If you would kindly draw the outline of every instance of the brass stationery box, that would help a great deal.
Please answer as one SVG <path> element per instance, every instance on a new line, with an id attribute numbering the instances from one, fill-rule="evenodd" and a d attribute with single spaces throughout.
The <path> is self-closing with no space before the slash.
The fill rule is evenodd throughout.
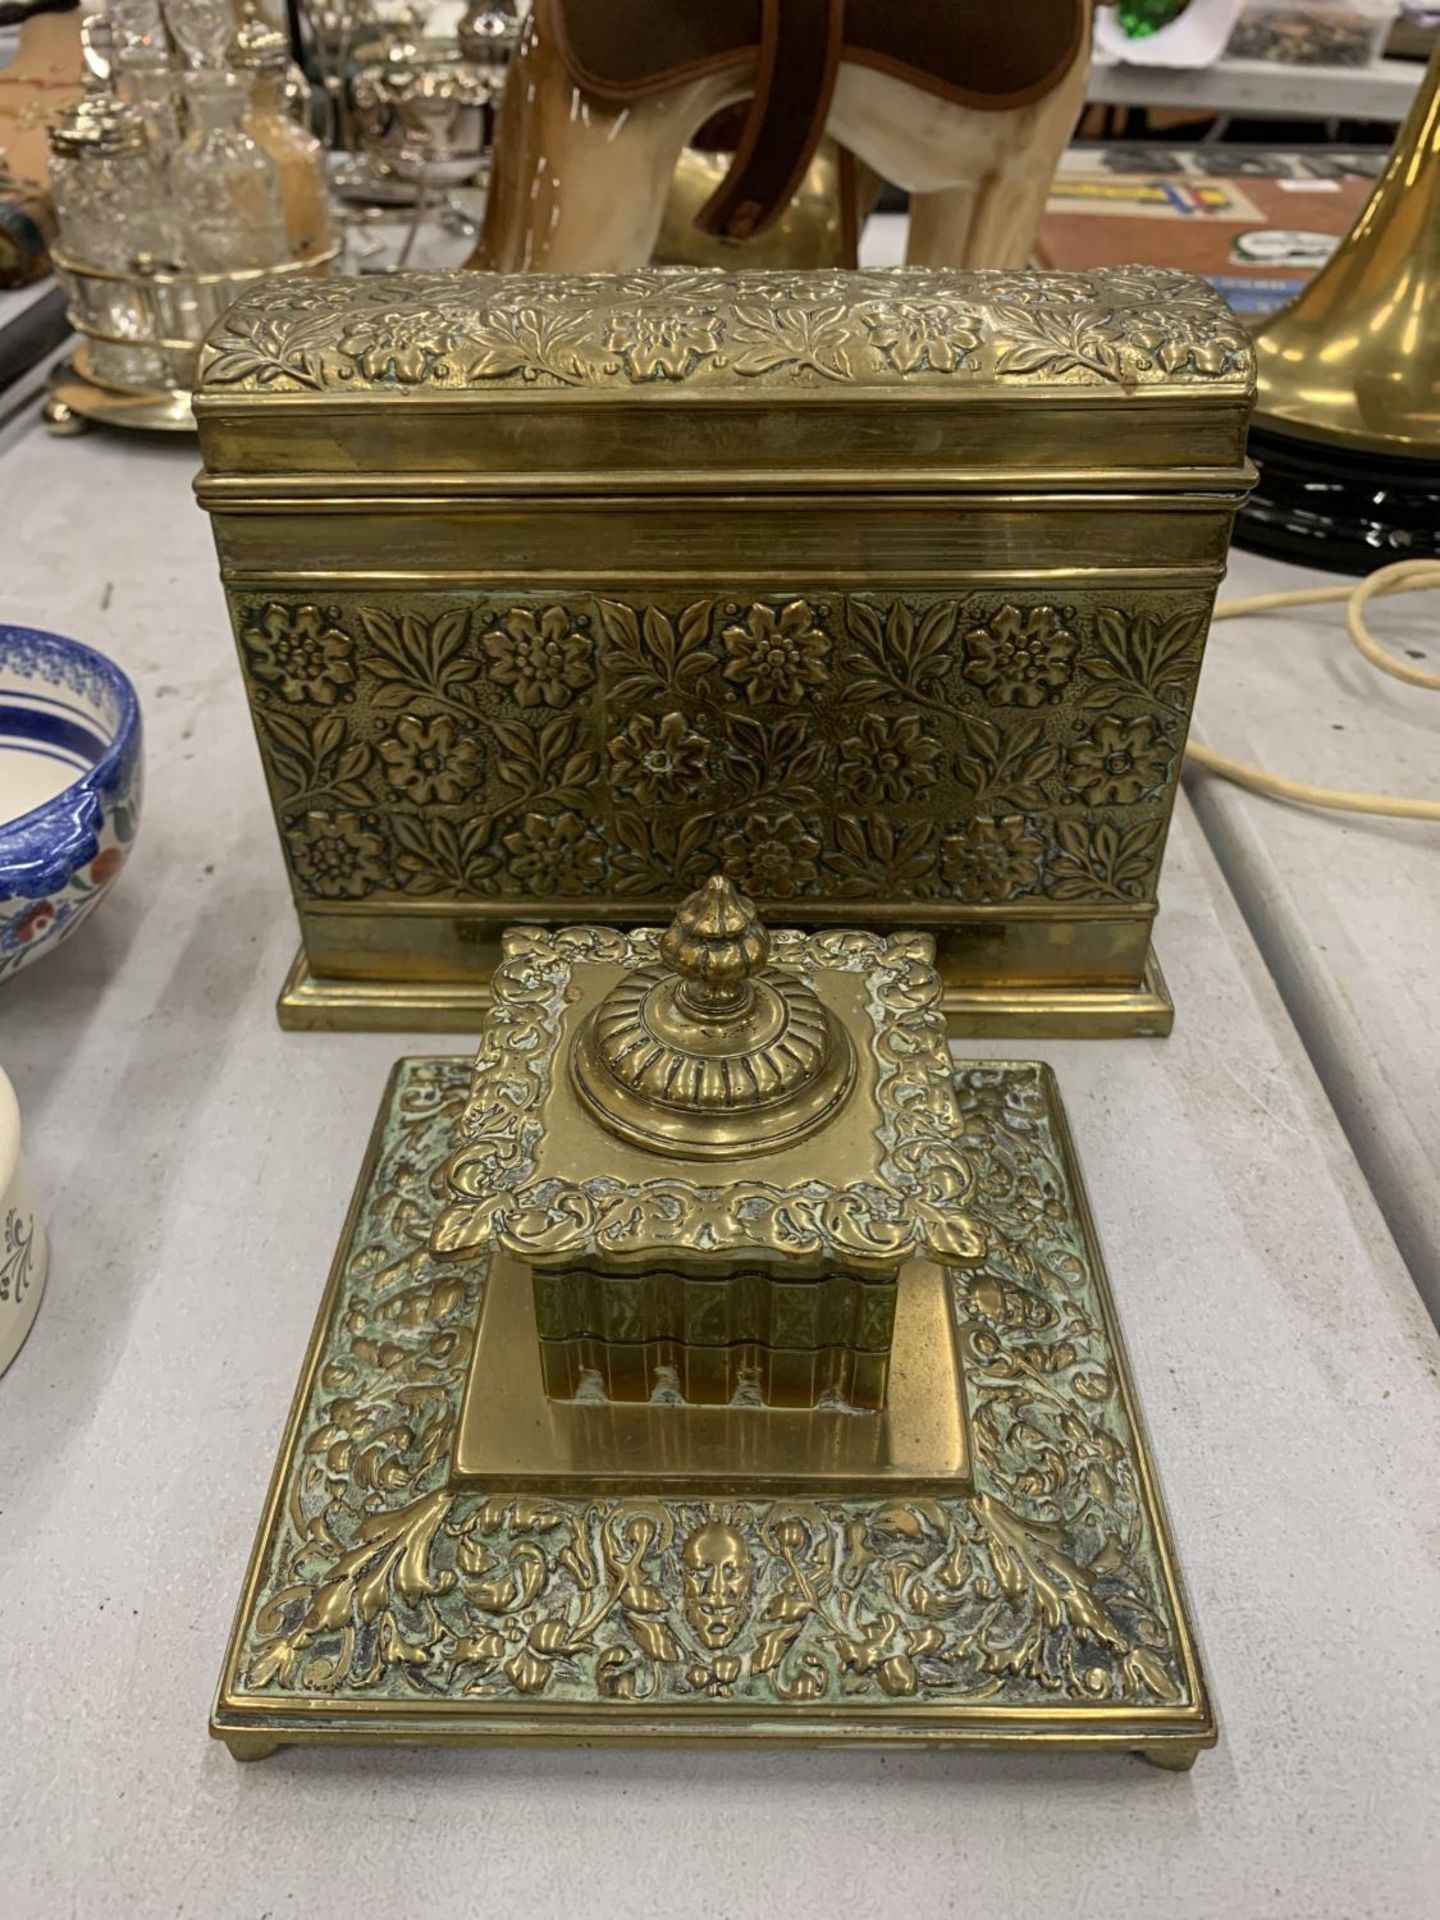
<path id="1" fill-rule="evenodd" d="M 1198 278 L 1137 267 L 1077 275 L 896 271 L 805 274 L 654 270 L 611 276 L 422 275 L 262 289 L 233 306 L 204 349 L 196 409 L 221 568 L 304 943 L 280 1010 L 293 1025 L 474 1027 L 505 922 L 653 924 L 714 868 L 791 924 L 923 928 L 935 935 L 952 1025 L 1009 1032 L 1164 1031 L 1170 1011 L 1149 947 L 1158 875 L 1214 593 L 1250 471 L 1243 454 L 1254 372 L 1247 337 L 1223 301 Z"/>

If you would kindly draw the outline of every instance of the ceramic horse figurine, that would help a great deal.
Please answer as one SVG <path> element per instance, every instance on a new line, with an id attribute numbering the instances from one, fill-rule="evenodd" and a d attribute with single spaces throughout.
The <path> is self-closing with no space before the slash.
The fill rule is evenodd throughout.
<path id="1" fill-rule="evenodd" d="M 15 56 L 0 73 L 0 148 L 12 174 L 21 181 L 44 184 L 48 177 L 48 123 L 81 97 L 87 75 L 78 0 L 0 0 L 0 28 L 20 27 Z"/>
<path id="2" fill-rule="evenodd" d="M 751 101 L 733 166 L 699 217 L 699 225 L 738 241 L 760 231 L 783 211 L 822 134 L 828 131 L 875 173 L 911 192 L 910 263 L 1010 268 L 1025 265 L 1054 170 L 1084 102 L 1094 0 L 1026 0 L 1017 14 L 989 0 L 665 0 L 535 0 L 507 81 L 496 139 L 494 173 L 482 239 L 470 264 L 502 271 L 618 271 L 648 262 L 677 160 L 694 131 L 726 105 Z"/>

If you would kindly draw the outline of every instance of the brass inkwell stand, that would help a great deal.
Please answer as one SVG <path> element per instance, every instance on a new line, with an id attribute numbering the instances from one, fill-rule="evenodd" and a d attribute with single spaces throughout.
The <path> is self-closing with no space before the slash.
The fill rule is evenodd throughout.
<path id="1" fill-rule="evenodd" d="M 929 935 L 765 930 L 749 901 L 718 875 L 683 902 L 668 929 L 518 928 L 507 934 L 475 1060 L 402 1059 L 387 1091 L 306 1362 L 236 1622 L 211 1726 L 242 1759 L 305 1740 L 657 1739 L 1115 1747 L 1183 1768 L 1216 1733 L 1088 1212 L 1052 1078 L 1041 1064 L 952 1063 Z"/>

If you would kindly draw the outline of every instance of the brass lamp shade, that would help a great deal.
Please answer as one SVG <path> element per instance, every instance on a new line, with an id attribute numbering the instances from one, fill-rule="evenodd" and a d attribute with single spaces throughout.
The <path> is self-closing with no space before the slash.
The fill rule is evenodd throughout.
<path id="1" fill-rule="evenodd" d="M 1291 303 L 1255 332 L 1259 397 L 1248 445 L 1260 482 L 1236 521 L 1236 544 L 1325 567 L 1362 574 L 1393 559 L 1440 555 L 1440 51 L 1437 47 L 1385 169 L 1362 214 L 1329 262 Z"/>
<path id="2" fill-rule="evenodd" d="M 1425 459 L 1440 459 L 1440 49 L 1438 44 L 1386 168 L 1360 217 L 1329 262 L 1290 304 L 1270 319 L 1255 335 L 1258 385 L 1255 425 L 1353 448 Z"/>

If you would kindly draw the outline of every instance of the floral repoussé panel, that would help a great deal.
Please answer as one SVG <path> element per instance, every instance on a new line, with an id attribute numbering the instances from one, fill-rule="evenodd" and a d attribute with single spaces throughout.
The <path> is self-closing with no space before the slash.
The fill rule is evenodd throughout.
<path id="1" fill-rule="evenodd" d="M 301 893 L 317 899 L 531 897 L 554 901 L 674 896 L 718 867 L 761 902 L 844 899 L 988 906 L 1026 900 L 1122 905 L 1152 901 L 1210 612 L 1203 593 L 1064 592 L 1051 600 L 993 592 L 638 599 L 429 593 L 383 598 L 342 589 L 324 597 L 234 594 L 232 606 L 257 726 L 293 876 Z"/>

